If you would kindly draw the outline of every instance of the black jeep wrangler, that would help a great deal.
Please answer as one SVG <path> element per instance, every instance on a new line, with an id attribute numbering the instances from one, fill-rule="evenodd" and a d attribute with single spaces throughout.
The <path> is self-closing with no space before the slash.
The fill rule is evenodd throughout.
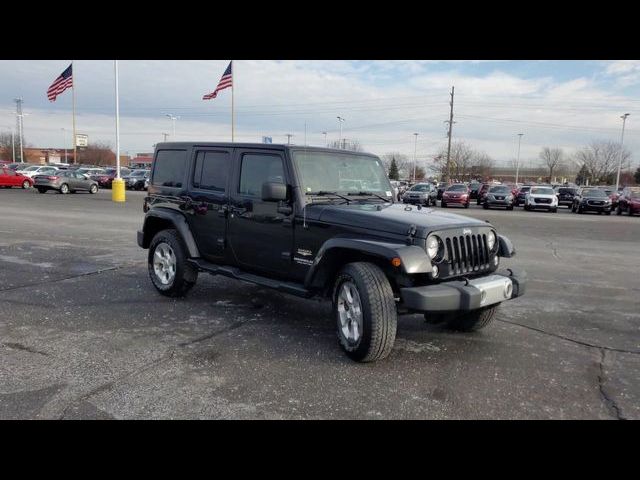
<path id="1" fill-rule="evenodd" d="M 498 271 L 500 257 L 514 256 L 512 243 L 487 222 L 423 207 L 394 203 L 393 191 L 380 159 L 373 155 L 332 149 L 281 145 L 227 143 L 176 143 L 159 143 L 156 148 L 148 193 L 144 202 L 145 220 L 137 239 L 139 246 L 148 250 L 148 271 L 155 288 L 165 296 L 182 296 L 195 284 L 199 272 L 224 275 L 303 297 L 322 296 L 332 300 L 339 341 L 348 356 L 357 361 L 371 361 L 387 357 L 394 344 L 398 314 L 422 312 L 428 322 L 445 322 L 451 328 L 468 331 L 480 329 L 490 323 L 500 302 L 523 295 L 526 281 L 524 273 L 509 269 Z"/>

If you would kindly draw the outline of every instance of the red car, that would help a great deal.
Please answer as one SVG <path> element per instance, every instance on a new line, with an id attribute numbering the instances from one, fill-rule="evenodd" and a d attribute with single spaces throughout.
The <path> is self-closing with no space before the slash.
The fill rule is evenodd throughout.
<path id="1" fill-rule="evenodd" d="M 617 215 L 621 215 L 624 211 L 630 216 L 636 214 L 640 214 L 640 187 L 626 187 L 622 192 L 618 199 L 618 203 L 616 211 Z"/>
<path id="2" fill-rule="evenodd" d="M 464 208 L 468 208 L 470 203 L 470 192 L 468 188 L 465 184 L 453 184 L 446 189 L 442 194 L 441 205 L 442 208 L 446 208 L 448 205 L 455 204 L 464 206 Z"/>
<path id="3" fill-rule="evenodd" d="M 0 187 L 6 188 L 17 187 L 22 187 L 24 190 L 33 186 L 33 180 L 30 178 L 14 171 L 8 168 L 0 167 Z"/>
<path id="4" fill-rule="evenodd" d="M 100 188 L 112 188 L 112 182 L 116 176 L 116 168 L 107 168 L 104 174 L 92 175 L 91 179 L 99 183 Z M 126 167 L 121 167 L 120 171 L 121 177 L 128 175 L 132 172 Z"/>

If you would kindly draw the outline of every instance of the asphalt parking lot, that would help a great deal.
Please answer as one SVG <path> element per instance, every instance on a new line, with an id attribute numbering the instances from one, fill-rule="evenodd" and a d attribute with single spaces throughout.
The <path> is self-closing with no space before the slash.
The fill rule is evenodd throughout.
<path id="1" fill-rule="evenodd" d="M 453 333 L 425 323 L 420 315 L 400 317 L 394 352 L 385 361 L 360 365 L 349 360 L 338 347 L 328 303 L 299 299 L 234 280 L 201 274 L 197 285 L 186 299 L 170 299 L 157 295 L 146 274 L 146 252 L 136 246 L 136 231 L 141 225 L 144 192 L 127 192 L 126 204 L 112 204 L 110 193 L 63 195 L 0 189 L 0 419 L 106 419 L 181 418 L 280 419 L 316 418 L 403 419 L 640 419 L 640 251 L 640 218 L 572 214 L 563 207 L 558 213 L 488 210 L 475 206 L 455 212 L 488 220 L 513 241 L 519 254 L 502 265 L 524 267 L 531 279 L 525 296 L 501 306 L 497 322 L 479 333 Z"/>

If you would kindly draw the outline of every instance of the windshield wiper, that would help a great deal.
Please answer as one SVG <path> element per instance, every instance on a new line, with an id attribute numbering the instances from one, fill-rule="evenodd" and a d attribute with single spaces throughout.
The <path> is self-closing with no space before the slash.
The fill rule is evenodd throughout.
<path id="1" fill-rule="evenodd" d="M 351 192 L 346 195 L 353 196 L 374 196 L 381 199 L 386 203 L 388 203 L 390 199 L 381 196 L 375 193 L 366 191 L 362 191 L 358 192 Z"/>
<path id="2" fill-rule="evenodd" d="M 307 192 L 306 195 L 311 196 L 334 196 L 340 198 L 344 200 L 348 203 L 351 202 L 349 198 L 332 191 L 326 191 L 320 190 L 322 191 L 312 192 Z"/>

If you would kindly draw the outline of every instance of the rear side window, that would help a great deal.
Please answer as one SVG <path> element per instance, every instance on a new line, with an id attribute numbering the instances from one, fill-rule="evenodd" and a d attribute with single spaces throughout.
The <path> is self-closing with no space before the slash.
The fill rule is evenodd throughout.
<path id="1" fill-rule="evenodd" d="M 199 151 L 196 157 L 193 180 L 194 187 L 219 192 L 226 192 L 227 179 L 230 167 L 230 156 L 229 152 L 223 151 Z"/>
<path id="2" fill-rule="evenodd" d="M 162 150 L 157 153 L 153 177 L 153 185 L 168 187 L 181 188 L 183 184 L 186 167 L 186 150 Z"/>
<path id="3" fill-rule="evenodd" d="M 268 182 L 285 183 L 284 171 L 281 157 L 277 155 L 255 153 L 257 154 L 245 154 L 242 158 L 241 174 L 240 178 L 239 193 L 245 195 L 257 197 L 261 196 L 262 186 L 263 182 Z"/>

